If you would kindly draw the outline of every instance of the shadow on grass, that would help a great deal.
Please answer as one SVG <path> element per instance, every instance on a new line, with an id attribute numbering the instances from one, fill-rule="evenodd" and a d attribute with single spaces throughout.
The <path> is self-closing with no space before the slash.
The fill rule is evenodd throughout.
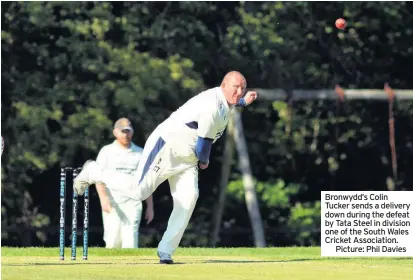
<path id="1" fill-rule="evenodd" d="M 78 263 L 74 262 L 70 263 L 68 262 L 54 263 L 38 262 L 35 262 L 31 263 L 14 263 L 2 264 L 2 267 L 15 267 L 36 266 L 68 266 L 89 265 L 120 265 L 118 264 L 125 265 L 146 265 L 157 264 L 157 262 L 128 262 L 130 263 L 122 262 L 111 262 L 113 263 L 107 262 L 101 262 L 103 263 L 97 262 L 86 262 Z"/>
<path id="2" fill-rule="evenodd" d="M 141 260 L 136 262 L 87 262 L 89 261 L 77 262 L 64 261 L 60 262 L 39 262 L 17 263 L 3 263 L 2 266 L 5 267 L 14 267 L 37 266 L 62 266 L 85 265 L 150 265 L 159 264 L 158 261 Z M 318 259 L 302 259 L 280 260 L 223 260 L 198 260 L 183 262 L 175 262 L 174 265 L 179 265 L 202 264 L 210 264 L 219 263 L 223 264 L 240 263 L 250 263 L 248 264 L 257 263 L 280 263 L 297 262 L 312 261 Z"/>
<path id="3" fill-rule="evenodd" d="M 196 258 L 182 262 L 175 262 L 174 265 L 182 265 L 205 264 L 239 264 L 246 263 L 244 264 L 283 263 L 303 262 L 322 261 L 343 261 L 354 262 L 354 261 L 363 258 L 339 257 L 318 257 L 314 258 L 283 259 L 266 260 L 264 259 L 247 260 L 249 259 L 214 259 Z M 54 262 L 46 261 L 42 262 L 40 261 L 36 262 L 14 263 L 2 262 L 2 267 L 18 267 L 41 266 L 59 266 L 92 265 L 129 265 L 133 266 L 140 265 L 160 265 L 157 259 L 151 258 L 142 258 L 135 261 L 130 261 L 119 259 L 112 262 L 102 262 L 90 260 L 86 261 L 79 260 L 75 261 L 68 260 L 57 262 L 59 261 L 52 261 Z M 395 257 L 394 260 L 413 260 L 411 257 Z M 378 259 L 370 258 L 378 261 L 383 260 L 380 258 L 376 258 Z"/>
<path id="4" fill-rule="evenodd" d="M 313 261 L 318 259 L 310 259 L 302 258 L 304 259 L 300 259 L 280 260 L 206 260 L 201 262 L 204 263 L 225 263 L 229 264 L 230 263 L 281 263 L 296 262 Z"/>

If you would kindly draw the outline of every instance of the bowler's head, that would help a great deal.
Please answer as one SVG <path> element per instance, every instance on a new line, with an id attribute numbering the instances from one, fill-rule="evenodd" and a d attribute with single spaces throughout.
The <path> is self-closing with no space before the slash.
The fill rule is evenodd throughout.
<path id="1" fill-rule="evenodd" d="M 236 71 L 232 71 L 228 73 L 227 73 L 223 79 L 221 85 L 221 89 L 223 90 L 224 94 L 225 97 L 229 105 L 233 105 L 238 103 L 239 101 L 243 96 L 245 92 L 247 83 L 245 78 L 240 72 Z"/>

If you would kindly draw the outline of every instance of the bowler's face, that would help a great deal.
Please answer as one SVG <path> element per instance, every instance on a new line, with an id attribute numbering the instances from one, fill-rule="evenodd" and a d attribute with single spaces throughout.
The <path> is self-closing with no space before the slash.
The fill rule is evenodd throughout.
<path id="1" fill-rule="evenodd" d="M 239 101 L 243 96 L 245 92 L 246 87 L 246 83 L 245 79 L 241 76 L 233 76 L 224 86 L 224 92 L 228 103 L 231 105 L 237 104 Z"/>

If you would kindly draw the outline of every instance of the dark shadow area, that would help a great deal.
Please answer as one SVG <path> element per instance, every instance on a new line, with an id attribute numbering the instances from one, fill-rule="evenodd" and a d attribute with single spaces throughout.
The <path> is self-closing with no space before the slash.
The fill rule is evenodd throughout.
<path id="1" fill-rule="evenodd" d="M 174 265 L 196 264 L 217 263 L 228 263 L 226 264 L 235 263 L 282 263 L 295 262 L 312 261 L 318 259 L 303 259 L 281 260 L 225 260 L 199 260 L 184 262 L 175 262 Z M 44 266 L 65 265 L 115 265 L 120 263 L 116 262 L 109 263 L 107 262 L 80 262 L 82 263 L 72 262 L 50 263 L 34 262 L 36 263 L 26 263 L 12 264 L 14 263 L 6 264 L 1 265 L 5 267 L 10 266 Z M 154 264 L 158 264 L 158 261 L 150 262 L 147 260 L 142 260 L 146 262 L 122 262 L 120 264 L 133 265 L 141 265 Z"/>
<path id="2" fill-rule="evenodd" d="M 290 260 L 211 260 L 203 261 L 202 263 L 245 263 L 283 263 L 294 262 L 313 261 L 318 259 L 292 259 Z"/>
<path id="3" fill-rule="evenodd" d="M 268 263 L 286 263 L 299 262 L 322 261 L 354 261 L 356 258 L 349 258 L 341 257 L 339 258 L 306 258 L 283 260 L 227 260 L 223 259 L 213 260 L 196 260 L 184 262 L 176 262 L 172 265 L 180 265 L 203 264 L 211 264 L 215 263 L 230 264 L 238 264 L 243 263 L 250 264 L 257 263 L 255 264 Z M 146 259 L 141 259 L 136 262 L 90 262 L 86 261 L 82 262 L 77 262 L 63 261 L 60 263 L 34 262 L 32 263 L 2 263 L 3 267 L 14 267 L 37 266 L 48 266 L 71 265 L 115 265 L 119 264 L 126 265 L 152 265 L 156 264 L 163 265 L 168 265 L 166 264 L 159 264 L 158 260 Z M 405 258 L 402 257 L 398 258 L 393 258 L 399 260 L 409 260 L 413 258 Z M 381 258 L 374 258 L 374 260 L 381 260 Z"/>
<path id="4" fill-rule="evenodd" d="M 2 264 L 2 267 L 6 267 L 9 266 L 14 267 L 35 266 L 50 266 L 71 265 L 115 265 L 119 264 L 128 265 L 139 265 L 152 264 L 156 264 L 159 262 L 131 262 L 127 263 L 123 262 L 121 263 L 115 262 L 109 263 L 105 262 L 99 263 L 95 262 L 91 263 L 87 262 L 77 263 L 73 262 L 73 263 L 68 262 L 56 263 L 45 263 L 37 262 L 35 263 L 26 263 L 12 264 L 14 263 L 6 264 Z"/>

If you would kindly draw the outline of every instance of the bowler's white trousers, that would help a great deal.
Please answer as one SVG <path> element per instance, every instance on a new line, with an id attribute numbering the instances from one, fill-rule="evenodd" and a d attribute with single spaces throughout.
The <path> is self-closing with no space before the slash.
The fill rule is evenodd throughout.
<path id="1" fill-rule="evenodd" d="M 121 192 L 126 196 L 142 201 L 149 197 L 163 181 L 168 180 L 173 200 L 173 209 L 169 219 L 167 228 L 158 247 L 158 251 L 172 255 L 178 247 L 184 232 L 188 224 L 194 209 L 199 194 L 198 187 L 198 175 L 197 160 L 192 149 L 188 146 L 182 144 L 177 137 L 170 137 L 162 132 L 161 125 L 150 135 L 145 145 L 136 174 L 132 176 L 113 171 L 105 171 L 99 176 L 99 180 L 106 184 L 108 188 Z M 117 187 L 122 185 L 122 189 Z"/>

